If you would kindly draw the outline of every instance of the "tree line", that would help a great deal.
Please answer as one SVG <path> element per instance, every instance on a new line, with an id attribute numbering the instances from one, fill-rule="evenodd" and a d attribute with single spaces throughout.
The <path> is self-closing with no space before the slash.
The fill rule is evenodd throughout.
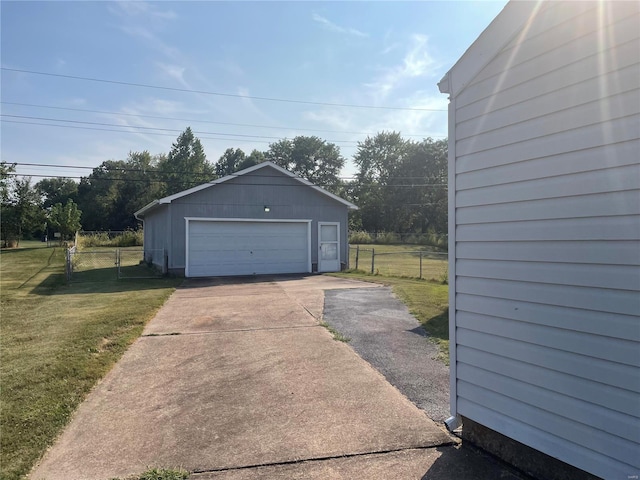
<path id="1" fill-rule="evenodd" d="M 228 148 L 215 163 L 208 161 L 200 141 L 188 127 L 174 142 L 168 154 L 151 155 L 148 151 L 130 152 L 126 160 L 107 160 L 77 181 L 70 178 L 46 178 L 35 183 L 31 178 L 15 176 L 15 166 L 5 162 L 0 163 L 1 205 L 1 228 L 3 241 L 42 237 L 55 231 L 67 236 L 79 229 L 96 231 L 136 229 L 139 225 L 132 213 L 152 201 L 236 172 L 265 161 L 270 161 L 358 205 L 360 209 L 350 215 L 350 229 L 373 232 L 432 233 L 445 233 L 447 228 L 447 141 L 428 138 L 421 141 L 407 140 L 396 132 L 381 132 L 358 143 L 357 150 L 353 158 L 357 171 L 353 178 L 346 180 L 339 178 L 346 161 L 338 146 L 315 136 L 300 136 L 271 143 L 266 151 L 253 150 L 248 154 L 238 148 Z"/>

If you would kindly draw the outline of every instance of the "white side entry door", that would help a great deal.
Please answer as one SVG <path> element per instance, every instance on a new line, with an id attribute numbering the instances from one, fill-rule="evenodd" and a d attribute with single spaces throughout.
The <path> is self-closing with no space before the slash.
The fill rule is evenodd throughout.
<path id="1" fill-rule="evenodd" d="M 340 271 L 340 244 L 339 240 L 340 236 L 339 228 L 340 226 L 338 222 L 318 222 L 318 243 L 319 247 L 318 260 L 318 272 L 333 272 Z"/>

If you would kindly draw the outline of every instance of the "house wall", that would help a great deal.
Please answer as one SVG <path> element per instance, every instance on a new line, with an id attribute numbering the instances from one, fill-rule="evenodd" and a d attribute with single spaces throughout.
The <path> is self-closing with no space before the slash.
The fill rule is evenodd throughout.
<path id="1" fill-rule="evenodd" d="M 158 267 L 162 268 L 164 264 L 164 252 L 168 249 L 170 242 L 170 235 L 168 209 L 168 205 L 162 205 L 145 215 L 144 220 L 144 254 L 147 261 L 151 258 L 152 263 Z"/>
<path id="2" fill-rule="evenodd" d="M 346 264 L 348 256 L 347 245 L 347 207 L 308 186 L 273 169 L 266 167 L 225 182 L 175 200 L 170 205 L 170 221 L 169 228 L 172 234 L 169 262 L 169 269 L 185 269 L 185 217 L 231 218 L 280 219 L 299 219 L 312 220 L 311 229 L 311 263 L 317 265 L 318 251 L 318 221 L 340 222 L 340 254 L 341 262 Z M 270 212 L 264 212 L 264 205 L 269 206 Z"/>
<path id="3" fill-rule="evenodd" d="M 453 288 L 454 368 L 452 405 L 459 414 L 583 470 L 605 478 L 625 478 L 640 472 L 640 223 L 640 11 L 639 2 L 543 2 L 525 28 L 459 92 L 452 91 L 450 145 L 455 159 L 450 176 L 455 243 Z"/>

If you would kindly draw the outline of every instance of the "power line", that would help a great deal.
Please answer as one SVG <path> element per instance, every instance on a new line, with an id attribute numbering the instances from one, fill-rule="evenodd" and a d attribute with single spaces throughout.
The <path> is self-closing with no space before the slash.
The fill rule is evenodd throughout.
<path id="1" fill-rule="evenodd" d="M 312 132 L 335 133 L 373 136 L 377 134 L 370 132 L 366 132 L 314 129 L 295 127 L 249 124 L 190 119 L 183 118 L 131 113 L 117 112 L 98 110 L 54 106 L 14 102 L 0 101 L 0 104 L 38 108 L 51 109 L 70 111 L 132 117 L 146 118 L 179 121 L 191 123 L 199 123 L 220 125 L 244 127 L 286 130 L 292 130 Z M 444 135 L 408 134 L 403 134 L 403 136 L 410 137 L 415 137 L 448 138 Z"/>
<path id="2" fill-rule="evenodd" d="M 145 130 L 151 130 L 182 133 L 182 130 L 156 127 L 152 127 L 129 125 L 122 125 L 99 122 L 94 122 L 43 117 L 37 117 L 20 115 L 0 114 L 0 117 L 17 118 L 33 120 L 53 121 L 58 122 L 89 125 L 105 126 L 123 128 L 133 128 Z M 247 138 L 259 138 L 281 140 L 281 137 L 243 134 L 238 134 L 218 132 L 193 131 L 194 134 L 217 135 L 226 135 L 234 137 Z M 356 141 L 342 140 L 324 140 L 330 143 L 357 143 Z"/>
<path id="3" fill-rule="evenodd" d="M 15 166 L 45 167 L 50 168 L 81 169 L 87 169 L 94 170 L 101 167 L 95 167 L 75 165 L 66 165 L 42 163 L 18 162 L 0 162 Z M 119 172 L 144 172 L 163 175 L 168 174 L 184 174 L 203 175 L 200 173 L 192 173 L 181 171 L 156 170 L 153 166 L 148 169 L 132 168 L 114 167 L 113 169 Z M 423 179 L 425 176 L 395 176 L 391 177 L 386 177 L 385 180 L 395 179 L 396 180 L 400 179 L 404 180 L 417 179 Z M 281 174 L 271 175 L 261 173 L 253 175 L 256 177 L 271 178 L 282 178 Z M 446 186 L 447 182 L 441 182 L 443 183 L 421 184 L 415 186 Z M 358 176 L 340 176 L 339 178 L 343 180 L 356 180 Z M 357 185 L 380 185 L 379 183 L 367 182 L 358 182 Z M 238 178 L 243 176 L 236 173 L 232 173 L 225 176 L 232 176 Z"/>
<path id="4" fill-rule="evenodd" d="M 28 122 L 13 120 L 8 120 L 0 119 L 1 122 L 6 123 L 10 123 L 30 125 L 44 126 L 65 128 L 111 132 L 143 135 L 150 135 L 170 137 L 175 137 L 175 135 L 167 133 L 146 132 L 108 129 L 104 128 L 90 127 L 85 127 L 73 125 L 60 125 L 48 123 Z M 200 136 L 200 139 L 229 141 L 232 140 L 237 141 L 240 139 L 234 138 L 208 137 Z M 247 139 L 243 139 L 242 142 L 247 142 L 265 144 L 269 144 L 272 142 Z"/>
<path id="5" fill-rule="evenodd" d="M 29 174 L 10 172 L 7 176 L 22 177 L 53 178 L 74 179 L 80 180 L 85 179 L 93 181 L 108 181 L 128 183 L 138 183 L 142 182 L 147 183 L 171 183 L 171 179 L 167 182 L 167 180 L 146 178 L 137 179 L 133 178 L 103 177 L 86 177 L 75 175 L 57 175 Z M 444 184 L 415 184 L 411 185 L 397 184 L 359 184 L 358 182 L 357 186 L 371 186 L 391 188 L 442 187 L 448 187 Z M 243 186 L 261 186 L 294 187 L 298 188 L 303 187 L 308 187 L 308 185 L 299 183 L 262 183 L 240 184 L 225 184 L 218 185 Z M 191 184 L 195 186 L 212 182 L 210 181 L 186 181 L 178 180 L 177 183 L 186 184 Z M 313 185 L 325 188 L 341 186 L 346 185 L 334 184 L 326 184 L 318 183 Z M 205 174 L 191 173 L 187 173 L 187 175 L 205 177 Z"/>
<path id="6" fill-rule="evenodd" d="M 130 82 L 111 80 L 97 78 L 68 75 L 5 67 L 1 67 L 1 70 L 45 76 L 95 82 L 161 90 L 200 94 L 226 97 L 288 103 L 351 108 L 376 109 L 414 111 L 446 112 L 446 109 L 413 108 L 407 107 L 378 106 L 308 101 L 267 97 L 254 96 L 235 94 L 180 88 Z"/>

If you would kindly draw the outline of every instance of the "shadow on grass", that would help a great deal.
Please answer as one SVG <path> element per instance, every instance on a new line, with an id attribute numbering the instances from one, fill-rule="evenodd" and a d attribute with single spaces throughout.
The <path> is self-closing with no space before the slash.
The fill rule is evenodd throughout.
<path id="1" fill-rule="evenodd" d="M 140 290 L 162 289 L 176 287 L 184 280 L 180 278 L 170 277 L 138 278 L 117 278 L 117 272 L 114 267 L 110 267 L 74 273 L 70 284 L 66 282 L 66 275 L 62 273 L 51 273 L 30 291 L 34 294 L 47 296 L 56 295 L 80 294 L 113 293 Z"/>
<path id="2" fill-rule="evenodd" d="M 449 340 L 449 308 L 448 307 L 440 314 L 432 317 L 423 322 L 422 324 L 428 336 L 432 337 L 439 340 Z"/>

